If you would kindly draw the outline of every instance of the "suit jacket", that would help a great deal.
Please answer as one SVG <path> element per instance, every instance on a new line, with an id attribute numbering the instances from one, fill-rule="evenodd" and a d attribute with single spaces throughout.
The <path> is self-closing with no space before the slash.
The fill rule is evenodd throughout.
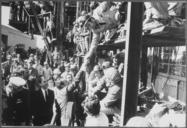
<path id="1" fill-rule="evenodd" d="M 15 92 L 12 96 L 8 96 L 4 93 L 6 95 L 3 95 L 4 102 L 3 103 L 3 119 L 6 124 L 9 125 L 13 124 L 14 125 L 18 125 L 22 122 L 25 122 L 27 126 L 30 123 L 31 119 L 30 99 L 29 90 L 25 89 L 24 89 L 20 91 L 16 93 Z"/>
<path id="2" fill-rule="evenodd" d="M 34 121 L 33 119 L 34 125 L 38 125 L 38 126 L 46 124 L 49 124 L 51 120 L 53 113 L 54 96 L 54 92 L 52 90 L 48 89 L 48 95 L 46 97 L 46 102 L 45 100 L 41 89 L 40 89 L 36 91 L 31 94 L 32 100 L 32 114 L 34 117 Z"/>

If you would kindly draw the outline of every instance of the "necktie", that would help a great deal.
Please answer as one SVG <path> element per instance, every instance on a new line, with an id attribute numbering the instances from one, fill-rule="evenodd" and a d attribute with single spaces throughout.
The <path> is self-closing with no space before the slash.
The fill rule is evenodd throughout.
<path id="1" fill-rule="evenodd" d="M 46 89 L 45 92 L 45 99 L 47 102 L 48 93 Z"/>

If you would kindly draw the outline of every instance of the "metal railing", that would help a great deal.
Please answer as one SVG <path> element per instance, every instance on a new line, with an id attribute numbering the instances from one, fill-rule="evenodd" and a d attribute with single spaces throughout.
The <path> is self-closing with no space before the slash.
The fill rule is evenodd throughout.
<path id="1" fill-rule="evenodd" d="M 25 7 L 23 7 L 24 11 L 27 16 L 27 21 L 28 19 L 27 23 L 28 21 L 28 33 L 31 33 L 31 28 L 32 30 L 31 26 L 33 24 L 34 26 L 33 19 L 35 18 L 34 15 L 29 14 L 29 13 Z M 52 16 L 52 12 L 47 12 L 43 14 L 38 14 L 37 17 L 39 18 L 43 18 L 43 19 L 46 17 L 50 16 L 49 17 L 51 20 Z M 43 29 L 42 27 L 43 31 L 45 28 L 45 20 L 44 20 L 43 21 L 43 27 L 42 25 Z"/>

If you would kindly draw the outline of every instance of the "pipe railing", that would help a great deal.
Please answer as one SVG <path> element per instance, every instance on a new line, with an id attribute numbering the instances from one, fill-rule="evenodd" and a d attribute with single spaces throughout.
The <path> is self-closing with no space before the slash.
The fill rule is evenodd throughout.
<path id="1" fill-rule="evenodd" d="M 25 7 L 23 7 L 24 11 L 28 18 L 28 33 L 31 33 L 31 25 L 34 23 L 31 21 L 34 17 L 35 19 L 34 15 L 29 14 Z M 52 17 L 52 12 L 47 12 L 43 14 L 38 14 L 37 17 L 42 17 L 43 18 L 49 16 L 50 20 Z M 45 27 L 45 20 L 43 20 L 43 28 L 42 28 L 44 31 Z"/>

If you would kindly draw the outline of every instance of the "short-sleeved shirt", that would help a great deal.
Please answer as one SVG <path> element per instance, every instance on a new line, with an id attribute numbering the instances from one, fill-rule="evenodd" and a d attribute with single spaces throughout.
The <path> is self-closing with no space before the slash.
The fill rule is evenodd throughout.
<path id="1" fill-rule="evenodd" d="M 55 99 L 56 99 L 58 104 L 60 105 L 61 111 L 62 113 L 64 106 L 65 108 L 68 101 L 68 96 L 67 87 L 62 88 L 64 89 L 58 89 L 56 86 L 54 89 Z"/>

